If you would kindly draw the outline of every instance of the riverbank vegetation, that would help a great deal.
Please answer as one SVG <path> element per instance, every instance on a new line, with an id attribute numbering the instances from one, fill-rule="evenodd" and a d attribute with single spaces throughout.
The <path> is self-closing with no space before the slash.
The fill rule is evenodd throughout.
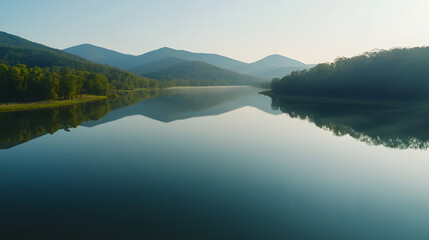
<path id="1" fill-rule="evenodd" d="M 106 77 L 100 74 L 73 70 L 69 68 L 45 68 L 43 69 L 38 67 L 28 68 L 24 65 L 20 64 L 13 66 L 8 66 L 4 64 L 0 64 L 0 99 L 10 101 L 35 101 L 46 100 L 69 99 L 87 94 L 103 96 L 106 96 L 110 89 L 110 85 Z"/>
<path id="2" fill-rule="evenodd" d="M 308 70 L 296 71 L 280 79 L 273 79 L 271 83 L 271 88 L 274 93 L 280 95 L 323 98 L 350 99 L 365 100 L 409 100 L 413 101 L 429 100 L 429 47 L 417 47 L 415 48 L 399 48 L 388 50 L 380 50 L 368 52 L 351 58 L 338 58 L 332 63 L 326 63 L 320 64 Z"/>

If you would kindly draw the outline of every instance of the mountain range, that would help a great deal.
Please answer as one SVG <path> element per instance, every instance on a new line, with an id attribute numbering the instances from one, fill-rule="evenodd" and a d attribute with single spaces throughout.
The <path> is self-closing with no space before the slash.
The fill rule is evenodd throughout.
<path id="1" fill-rule="evenodd" d="M 216 54 L 196 53 L 164 47 L 138 56 L 120 53 L 112 50 L 88 44 L 84 44 L 65 49 L 64 51 L 84 58 L 94 62 L 106 64 L 126 70 L 145 77 L 158 76 L 168 74 L 174 78 L 176 77 L 171 68 L 184 62 L 191 62 L 185 66 L 195 65 L 191 68 L 195 70 L 202 66 L 208 69 L 208 66 L 201 63 L 209 64 L 217 68 L 217 72 L 222 69 L 257 78 L 262 81 L 284 76 L 295 70 L 301 70 L 312 67 L 314 65 L 305 64 L 299 61 L 275 54 L 271 55 L 253 63 L 247 63 Z M 199 75 L 205 75 L 204 71 Z M 162 74 L 157 72 L 162 70 Z"/>
<path id="2" fill-rule="evenodd" d="M 68 67 L 80 71 L 86 71 L 104 74 L 117 89 L 130 89 L 142 87 L 161 87 L 190 85 L 195 86 L 220 85 L 256 85 L 262 82 L 266 82 L 272 78 L 285 76 L 294 70 L 301 70 L 311 66 L 289 58 L 278 55 L 272 55 L 251 64 L 215 54 L 197 53 L 181 50 L 177 50 L 166 47 L 137 56 L 124 54 L 111 50 L 87 44 L 61 50 L 49 47 L 0 31 L 0 62 L 11 66 L 19 63 L 24 64 L 28 67 Z"/>
<path id="3" fill-rule="evenodd" d="M 112 59 L 117 62 L 123 62 L 130 57 L 113 51 L 103 51 L 103 54 L 97 54 L 97 51 L 91 51 L 91 49 L 98 49 L 92 47 L 86 48 L 80 53 L 87 53 L 97 59 L 98 63 L 94 63 L 94 59 L 87 59 L 78 55 L 61 50 L 48 47 L 19 37 L 5 32 L 0 32 L 0 62 L 10 66 L 18 64 L 24 64 L 28 67 L 47 67 L 55 69 L 67 67 L 79 71 L 88 71 L 102 74 L 107 77 L 110 83 L 117 89 L 151 88 L 156 87 L 187 86 L 246 85 L 254 85 L 264 80 L 256 77 L 236 73 L 204 62 L 183 60 L 179 58 L 174 59 L 170 58 L 165 58 L 157 52 L 156 54 L 146 54 L 143 59 L 150 69 L 158 68 L 161 72 L 156 72 L 150 71 L 152 76 L 157 77 L 157 79 L 149 78 L 137 75 L 129 71 L 113 66 L 115 64 L 107 64 L 100 59 Z M 169 49 L 164 49 L 164 56 L 168 56 L 165 52 L 169 52 Z M 220 56 L 213 61 L 221 61 L 216 59 L 224 58 Z M 178 63 L 184 63 L 181 65 L 175 65 Z"/>
<path id="4" fill-rule="evenodd" d="M 157 86 L 157 82 L 155 80 L 142 77 L 118 68 L 93 62 L 83 58 L 58 49 L 51 48 L 22 38 L 5 32 L 0 32 L 0 64 L 5 64 L 10 66 L 18 64 L 24 64 L 28 67 L 52 68 L 65 67 L 80 71 L 87 71 L 102 74 L 118 89 L 125 89 L 145 87 L 153 87 Z"/>

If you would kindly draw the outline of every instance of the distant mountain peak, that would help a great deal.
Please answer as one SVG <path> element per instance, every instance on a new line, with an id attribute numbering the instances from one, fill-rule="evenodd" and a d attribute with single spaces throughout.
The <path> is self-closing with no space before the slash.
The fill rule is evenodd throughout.
<path id="1" fill-rule="evenodd" d="M 279 54 L 272 54 L 266 57 L 264 58 L 286 58 L 286 57 Z"/>
<path id="2" fill-rule="evenodd" d="M 158 49 L 159 50 L 177 50 L 169 47 L 163 47 Z"/>
<path id="3" fill-rule="evenodd" d="M 120 68 L 125 69 L 129 68 L 130 63 L 136 56 L 128 54 L 124 54 L 113 50 L 101 47 L 92 44 L 87 43 L 83 44 L 64 49 L 64 51 L 72 54 L 77 55 L 86 59 L 97 63 L 106 64 Z"/>
<path id="4" fill-rule="evenodd" d="M 81 48 L 92 50 L 99 50 L 123 54 L 110 49 L 101 47 L 88 43 L 83 43 L 85 44 L 82 44 L 68 48 L 64 49 L 64 51 L 72 51 L 72 49 L 83 49 Z"/>
<path id="5" fill-rule="evenodd" d="M 90 47 L 101 48 L 103 47 L 98 47 L 98 46 L 88 43 L 83 43 L 85 44 L 81 44 L 73 47 Z"/>
<path id="6" fill-rule="evenodd" d="M 305 66 L 305 64 L 301 62 L 284 56 L 277 54 L 273 54 L 266 57 L 251 64 L 257 65 L 258 64 L 267 64 L 271 66 L 278 66 L 278 67 L 287 65 L 288 66 Z"/>
<path id="7" fill-rule="evenodd" d="M 177 52 L 181 51 L 182 50 L 178 50 L 168 47 L 163 47 L 155 50 L 153 50 L 147 53 L 159 53 L 157 54 L 161 53 L 165 54 Z M 143 53 L 142 55 L 144 55 Z"/>
<path id="8" fill-rule="evenodd" d="M 88 43 L 65 49 L 65 51 L 82 57 L 89 60 L 99 63 L 106 64 L 134 72 L 138 74 L 156 72 L 163 68 L 170 67 L 183 61 L 197 61 L 206 63 L 211 65 L 229 70 L 235 71 L 242 74 L 251 75 L 268 79 L 275 77 L 281 77 L 286 75 L 293 71 L 308 68 L 309 66 L 296 60 L 277 54 L 273 54 L 253 63 L 247 63 L 216 54 L 191 52 L 184 50 L 180 50 L 165 46 L 155 50 L 153 50 L 141 55 L 130 55 L 124 54 L 90 44 Z"/>

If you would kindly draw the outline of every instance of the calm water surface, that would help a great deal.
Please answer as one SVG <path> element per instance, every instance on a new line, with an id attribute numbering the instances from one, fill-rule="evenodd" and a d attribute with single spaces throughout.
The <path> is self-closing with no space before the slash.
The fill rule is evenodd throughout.
<path id="1" fill-rule="evenodd" d="M 149 99 L 144 95 L 125 96 L 119 100 L 52 111 L 0 114 L 2 148 L 0 152 L 0 239 L 429 239 L 429 152 L 427 148 L 429 111 L 424 107 L 362 107 L 351 112 L 350 107 L 326 106 L 283 102 L 258 94 L 259 89 L 248 87 L 224 87 L 220 88 L 181 88 L 151 94 Z"/>

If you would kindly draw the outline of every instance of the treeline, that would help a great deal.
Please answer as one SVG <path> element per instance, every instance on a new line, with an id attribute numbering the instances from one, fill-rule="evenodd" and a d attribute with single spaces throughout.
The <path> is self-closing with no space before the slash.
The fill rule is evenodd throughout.
<path id="1" fill-rule="evenodd" d="M 106 95 L 111 88 L 107 78 L 101 74 L 84 71 L 77 71 L 67 67 L 41 68 L 37 67 L 29 68 L 22 64 L 18 64 L 14 66 L 9 66 L 5 64 L 0 64 L 0 100 L 54 100 L 62 98 L 67 99 L 83 94 Z"/>
<path id="2" fill-rule="evenodd" d="M 381 50 L 369 52 L 350 58 L 338 58 L 332 63 L 328 63 L 320 64 L 308 70 L 296 71 L 281 79 L 273 79 L 271 83 L 271 88 L 274 93 L 294 96 L 359 99 L 376 100 L 429 100 L 429 47 L 419 47 L 415 48 L 399 48 L 388 50 Z"/>

